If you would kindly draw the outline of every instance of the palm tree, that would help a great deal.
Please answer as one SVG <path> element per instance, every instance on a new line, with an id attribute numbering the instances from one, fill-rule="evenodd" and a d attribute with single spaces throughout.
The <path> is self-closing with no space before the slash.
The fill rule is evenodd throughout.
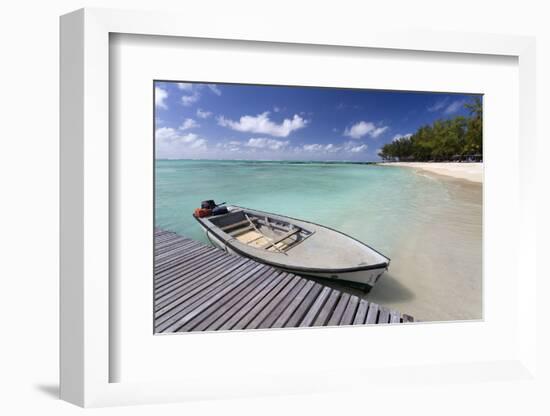
<path id="1" fill-rule="evenodd" d="M 473 102 L 467 103 L 463 106 L 469 110 L 470 114 L 476 118 L 481 119 L 482 117 L 482 102 L 480 98 L 479 97 L 475 97 Z"/>

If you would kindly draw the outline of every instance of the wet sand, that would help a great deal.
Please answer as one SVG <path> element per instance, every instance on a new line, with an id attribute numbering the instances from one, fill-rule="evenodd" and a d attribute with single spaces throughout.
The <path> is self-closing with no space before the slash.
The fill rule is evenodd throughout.
<path id="1" fill-rule="evenodd" d="M 367 294 L 336 284 L 338 288 L 352 292 L 378 304 L 393 308 L 413 316 L 418 321 L 441 321 L 482 319 L 482 184 L 427 173 L 421 174 L 431 176 L 435 180 L 444 181 L 448 189 L 448 196 L 455 204 L 442 209 L 432 203 L 428 204 L 422 220 L 403 231 L 403 238 L 392 254 L 390 268 L 380 279 L 374 288 Z"/>
<path id="2" fill-rule="evenodd" d="M 388 162 L 379 164 L 382 166 L 394 166 L 407 167 L 441 175 L 452 177 L 456 179 L 462 179 L 477 183 L 482 183 L 483 177 L 483 163 L 467 163 L 447 162 L 439 163 L 435 162 L 431 163 L 413 162 Z"/>

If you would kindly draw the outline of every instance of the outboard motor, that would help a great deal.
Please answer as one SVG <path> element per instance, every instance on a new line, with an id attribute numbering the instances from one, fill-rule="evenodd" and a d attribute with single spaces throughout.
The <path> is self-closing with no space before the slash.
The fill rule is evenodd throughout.
<path id="1" fill-rule="evenodd" d="M 207 200 L 201 202 L 201 209 L 207 211 L 209 216 L 210 215 L 214 215 L 212 216 L 220 215 L 228 213 L 228 211 L 227 207 L 223 206 L 226 203 L 224 202 L 220 204 L 216 204 L 214 200 Z"/>
<path id="2" fill-rule="evenodd" d="M 204 209 L 208 209 L 213 210 L 218 205 L 216 205 L 214 200 L 207 200 L 201 202 L 201 208 Z"/>
<path id="3" fill-rule="evenodd" d="M 228 210 L 226 206 L 219 205 L 221 206 L 216 206 L 212 211 L 212 215 L 214 216 L 218 215 L 227 214 L 228 212 Z"/>

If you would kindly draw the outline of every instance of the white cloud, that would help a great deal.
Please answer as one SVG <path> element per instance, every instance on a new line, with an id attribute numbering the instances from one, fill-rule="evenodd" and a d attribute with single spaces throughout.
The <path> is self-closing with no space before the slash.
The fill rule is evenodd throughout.
<path id="1" fill-rule="evenodd" d="M 357 153 L 365 151 L 369 148 L 367 144 L 363 144 L 359 145 L 355 142 L 351 141 L 345 143 L 344 142 L 343 149 L 346 152 Z"/>
<path id="2" fill-rule="evenodd" d="M 449 97 L 444 98 L 437 101 L 431 106 L 426 109 L 430 112 L 443 111 L 444 114 L 452 114 L 460 110 L 464 104 L 466 100 L 461 99 L 453 101 L 450 101 Z"/>
<path id="3" fill-rule="evenodd" d="M 377 138 L 378 137 L 388 129 L 388 126 L 377 127 L 374 131 L 373 130 L 370 134 L 373 138 Z"/>
<path id="4" fill-rule="evenodd" d="M 163 127 L 156 129 L 155 135 L 156 139 L 165 141 L 169 141 L 175 139 L 173 138 L 177 137 L 177 133 L 175 129 L 167 127 Z"/>
<path id="5" fill-rule="evenodd" d="M 192 149 L 206 149 L 207 140 L 203 138 L 200 138 L 197 134 L 193 133 L 189 133 L 182 135 L 179 134 L 177 130 L 169 127 L 161 127 L 156 130 L 155 134 L 156 140 L 161 144 L 168 145 L 176 145 L 187 144 L 188 147 Z"/>
<path id="6" fill-rule="evenodd" d="M 303 145 L 302 149 L 305 151 L 310 152 L 328 152 L 333 153 L 342 150 L 342 147 L 333 145 L 332 143 L 326 144 L 327 145 L 313 143 L 315 144 L 309 144 Z"/>
<path id="7" fill-rule="evenodd" d="M 305 127 L 309 122 L 296 114 L 294 115 L 292 119 L 286 119 L 280 124 L 275 123 L 269 119 L 269 112 L 265 112 L 255 116 L 251 116 L 247 115 L 243 116 L 237 121 L 227 119 L 222 116 L 218 117 L 218 124 L 221 126 L 230 128 L 237 131 L 255 133 L 266 134 L 277 137 L 287 137 L 291 132 Z"/>
<path id="8" fill-rule="evenodd" d="M 194 119 L 188 118 L 186 119 L 185 119 L 181 126 L 178 128 L 181 130 L 186 130 L 200 127 L 200 126 Z"/>
<path id="9" fill-rule="evenodd" d="M 215 95 L 220 96 L 221 96 L 222 93 L 218 86 L 215 84 L 207 84 L 208 87 Z"/>
<path id="10" fill-rule="evenodd" d="M 207 143 L 206 139 L 201 138 L 197 138 L 192 141 L 189 148 L 197 150 L 198 149 L 206 149 L 206 143 Z"/>
<path id="11" fill-rule="evenodd" d="M 364 144 L 357 146 L 353 146 L 348 149 L 348 151 L 353 152 L 351 153 L 356 153 L 360 152 L 365 151 L 369 148 L 368 147 L 366 144 Z"/>
<path id="12" fill-rule="evenodd" d="M 303 145 L 303 150 L 308 151 L 316 152 L 319 151 L 323 151 L 325 147 L 325 145 L 317 144 L 306 144 L 308 145 Z"/>
<path id="13" fill-rule="evenodd" d="M 463 106 L 465 102 L 464 100 L 456 100 L 454 101 L 448 105 L 444 112 L 446 114 L 452 114 L 460 110 Z"/>
<path id="14" fill-rule="evenodd" d="M 178 88 L 181 90 L 187 91 L 191 91 L 194 89 L 194 85 L 190 83 L 177 83 Z"/>
<path id="15" fill-rule="evenodd" d="M 159 87 L 155 87 L 155 106 L 160 108 L 167 109 L 168 108 L 166 102 L 165 102 L 168 96 L 168 95 L 167 91 Z"/>
<path id="16" fill-rule="evenodd" d="M 430 112 L 435 112 L 441 110 L 446 107 L 447 104 L 449 100 L 448 97 L 446 97 L 437 101 L 431 106 L 430 106 L 426 109 Z"/>
<path id="17" fill-rule="evenodd" d="M 200 94 L 196 91 L 195 91 L 190 95 L 185 95 L 181 97 L 182 104 L 185 106 L 190 106 L 199 100 L 200 96 Z"/>
<path id="18" fill-rule="evenodd" d="M 359 145 L 355 142 L 350 141 L 342 144 L 343 145 L 335 145 L 331 143 L 327 144 L 318 144 L 316 143 L 303 145 L 302 147 L 296 150 L 302 150 L 307 152 L 318 153 L 357 153 L 365 151 L 369 148 L 366 144 L 361 144 Z"/>
<path id="19" fill-rule="evenodd" d="M 408 133 L 406 134 L 397 134 L 392 138 L 392 142 L 397 140 L 401 138 L 410 138 L 412 135 L 412 133 Z"/>
<path id="20" fill-rule="evenodd" d="M 382 126 L 378 127 L 372 122 L 361 121 L 348 128 L 346 128 L 344 132 L 344 136 L 350 137 L 354 139 L 359 139 L 368 134 L 371 137 L 376 138 L 386 131 L 388 128 L 388 126 Z"/>
<path id="21" fill-rule="evenodd" d="M 176 139 L 176 141 L 183 143 L 194 143 L 200 140 L 203 144 L 205 142 L 204 139 L 199 139 L 199 137 L 197 134 L 193 133 L 189 133 L 187 134 L 182 136 L 178 136 Z"/>
<path id="22" fill-rule="evenodd" d="M 177 83 L 178 88 L 181 90 L 189 92 L 201 90 L 202 89 L 206 86 L 213 93 L 219 97 L 222 93 L 219 87 L 215 84 L 211 84 L 189 83 Z"/>
<path id="23" fill-rule="evenodd" d="M 289 145 L 289 141 L 284 141 L 268 138 L 250 138 L 245 146 L 259 149 L 280 150 Z"/>
<path id="24" fill-rule="evenodd" d="M 281 109 L 279 107 L 275 106 L 274 105 L 273 110 L 276 114 L 277 113 L 281 111 Z"/>
<path id="25" fill-rule="evenodd" d="M 204 119 L 205 119 L 209 118 L 212 114 L 212 112 L 200 109 L 199 107 L 196 112 L 197 117 Z"/>

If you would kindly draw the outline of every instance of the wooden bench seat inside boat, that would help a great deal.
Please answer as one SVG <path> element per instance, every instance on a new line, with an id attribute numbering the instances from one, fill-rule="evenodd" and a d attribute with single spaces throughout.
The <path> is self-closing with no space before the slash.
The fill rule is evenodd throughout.
<path id="1" fill-rule="evenodd" d="M 296 228 L 291 230 L 290 230 L 281 236 L 276 239 L 271 241 L 266 245 L 263 248 L 267 249 L 272 246 L 276 246 L 279 243 L 296 234 L 300 232 L 301 230 L 300 228 Z"/>

